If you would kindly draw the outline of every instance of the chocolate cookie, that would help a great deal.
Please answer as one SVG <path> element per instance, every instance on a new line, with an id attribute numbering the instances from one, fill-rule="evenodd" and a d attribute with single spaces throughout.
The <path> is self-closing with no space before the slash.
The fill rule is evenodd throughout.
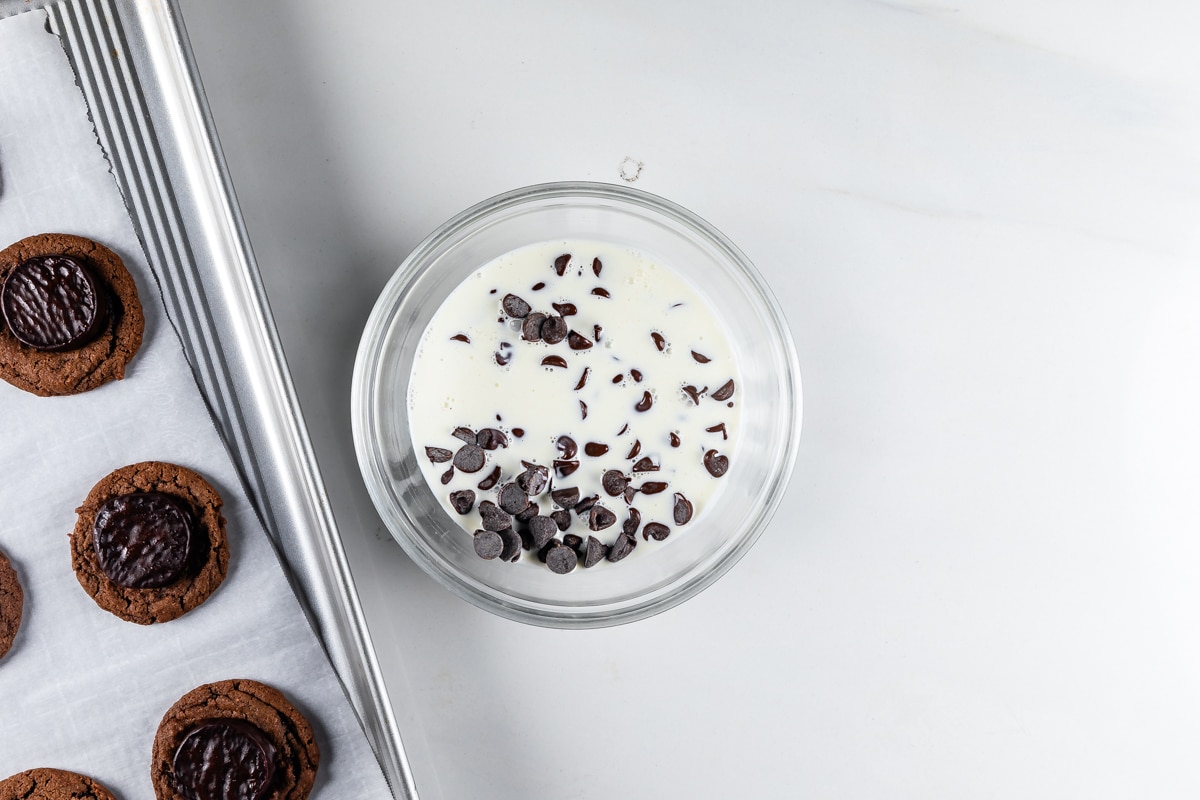
<path id="1" fill-rule="evenodd" d="M 0 658 L 4 657 L 12 645 L 17 633 L 22 618 L 23 604 L 23 592 L 16 573 L 4 553 L 0 551 Z"/>
<path id="2" fill-rule="evenodd" d="M 0 251 L 0 377 L 14 386 L 44 397 L 82 393 L 124 376 L 125 368 L 140 347 L 144 330 L 144 317 L 135 282 L 118 255 L 102 245 L 82 237 L 65 234 L 42 234 L 25 238 Z"/>
<path id="3" fill-rule="evenodd" d="M 0 800 L 115 800 L 110 791 L 90 777 L 69 771 L 49 768 L 36 768 L 19 773 L 0 781 Z"/>
<path id="4" fill-rule="evenodd" d="M 117 469 L 95 485 L 77 511 L 78 519 L 71 537 L 72 564 L 79 582 L 100 607 L 128 621 L 144 624 L 173 620 L 199 605 L 215 591 L 227 573 L 229 554 L 220 495 L 199 475 L 186 467 L 160 462 L 144 462 Z"/>
<path id="5" fill-rule="evenodd" d="M 153 746 L 151 776 L 157 800 L 207 800 L 220 797 L 241 800 L 303 800 L 311 791 L 321 756 L 310 724 L 278 690 L 253 680 L 241 679 L 205 684 L 187 693 L 168 710 L 159 725 Z M 216 791 L 216 787 L 226 787 L 223 794 Z"/>

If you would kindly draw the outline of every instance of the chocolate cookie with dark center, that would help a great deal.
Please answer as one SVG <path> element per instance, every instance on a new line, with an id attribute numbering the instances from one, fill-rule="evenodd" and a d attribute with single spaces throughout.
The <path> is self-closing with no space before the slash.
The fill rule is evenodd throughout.
<path id="1" fill-rule="evenodd" d="M 246 679 L 222 681 L 197 687 L 178 700 L 161 719 L 153 745 L 151 777 L 158 800 L 304 800 L 311 791 L 321 756 L 310 724 L 280 691 L 261 683 Z"/>
<path id="2" fill-rule="evenodd" d="M 16 572 L 3 552 L 0 552 L 0 658 L 4 657 L 11 648 L 17 634 L 21 622 L 24 603 L 24 595 Z"/>
<path id="3" fill-rule="evenodd" d="M 66 234 L 42 234 L 21 240 L 0 251 L 0 379 L 40 396 L 69 395 L 91 390 L 111 380 L 122 379 L 126 367 L 140 347 L 144 330 L 144 317 L 135 282 L 119 256 L 97 242 Z"/>
<path id="4" fill-rule="evenodd" d="M 90 777 L 70 771 L 50 768 L 38 768 L 21 772 L 0 781 L 0 800 L 114 800 L 114 796 L 102 785 Z"/>
<path id="5" fill-rule="evenodd" d="M 143 462 L 118 469 L 97 483 L 77 511 L 79 516 L 71 538 L 72 564 L 79 582 L 100 607 L 128 621 L 147 624 L 172 620 L 200 605 L 219 587 L 228 569 L 229 553 L 220 495 L 200 475 L 187 468 L 162 462 Z"/>

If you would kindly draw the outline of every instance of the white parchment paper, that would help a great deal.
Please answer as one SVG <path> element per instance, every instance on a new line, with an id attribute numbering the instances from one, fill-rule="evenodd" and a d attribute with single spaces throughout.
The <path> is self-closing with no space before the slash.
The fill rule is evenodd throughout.
<path id="1" fill-rule="evenodd" d="M 153 799 L 150 771 L 151 745 L 162 714 L 182 695 L 203 682 L 250 677 L 281 689 L 312 722 L 323 754 L 313 798 L 331 800 L 390 798 L 383 776 L 335 675 L 287 583 L 278 560 L 245 495 L 203 403 L 94 132 L 68 62 L 57 38 L 45 31 L 45 15 L 33 11 L 0 21 L 0 248 L 33 233 L 58 232 L 87 236 L 117 251 L 135 277 L 146 316 L 146 337 L 124 380 L 72 398 L 39 398 L 0 382 L 0 548 L 12 559 L 26 591 L 25 615 L 13 648 L 0 663 L 0 778 L 35 766 L 70 769 L 96 777 L 124 800 Z M 222 586 L 202 606 L 172 622 L 150 626 L 132 625 L 100 609 L 80 587 L 71 568 L 68 540 L 77 507 L 95 483 L 114 468 L 144 460 L 177 462 L 203 474 L 224 497 L 231 552 L 231 568 Z"/>

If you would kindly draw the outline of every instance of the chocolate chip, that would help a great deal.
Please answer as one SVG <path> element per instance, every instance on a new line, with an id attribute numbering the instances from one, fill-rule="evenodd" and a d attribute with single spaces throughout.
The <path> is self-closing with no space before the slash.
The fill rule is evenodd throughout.
<path id="1" fill-rule="evenodd" d="M 540 340 L 542 327 L 547 317 L 544 313 L 538 312 L 533 312 L 526 316 L 522 325 L 522 339 L 525 341 L 534 342 Z"/>
<path id="2" fill-rule="evenodd" d="M 643 374 L 640 370 L 636 369 L 632 369 L 629 371 L 635 382 L 641 382 L 643 379 Z"/>
<path id="3" fill-rule="evenodd" d="M 653 340 L 655 345 L 659 352 L 663 352 L 666 347 L 666 341 L 664 336 L 660 333 L 656 331 L 652 331 L 650 335 Z"/>
<path id="4" fill-rule="evenodd" d="M 530 502 L 529 506 L 519 513 L 513 516 L 520 522 L 527 522 L 540 513 L 540 508 L 536 502 Z"/>
<path id="5" fill-rule="evenodd" d="M 571 526 L 571 521 L 570 512 L 565 509 L 560 509 L 550 513 L 548 516 L 555 521 L 557 526 L 560 531 L 565 531 Z"/>
<path id="6" fill-rule="evenodd" d="M 552 502 L 564 509 L 571 509 L 579 502 L 580 496 L 579 488 L 571 487 L 570 488 L 558 489 L 551 492 L 551 496 Z"/>
<path id="7" fill-rule="evenodd" d="M 468 336 L 462 333 L 460 333 L 451 337 L 450 336 L 451 340 L 457 341 L 465 343 L 470 343 L 470 340 Z"/>
<path id="8" fill-rule="evenodd" d="M 614 384 L 618 384 L 622 382 L 625 377 L 623 373 L 619 373 L 612 378 L 611 382 Z"/>
<path id="9" fill-rule="evenodd" d="M 481 516 L 484 529 L 494 531 L 499 531 L 507 528 L 511 528 L 512 524 L 510 516 L 499 508 L 491 501 L 485 500 L 479 504 L 478 509 Z"/>
<path id="10" fill-rule="evenodd" d="M 602 269 L 602 263 L 598 257 L 593 259 L 592 268 L 593 272 L 596 277 L 599 277 Z"/>
<path id="11" fill-rule="evenodd" d="M 716 450 L 710 450 L 705 453 L 703 460 L 704 466 L 713 477 L 722 477 L 727 471 L 729 466 L 729 462 L 727 457 L 723 455 L 718 455 Z"/>
<path id="12" fill-rule="evenodd" d="M 531 287 L 531 291 L 539 291 L 544 288 L 546 284 L 540 281 L 536 283 Z"/>
<path id="13" fill-rule="evenodd" d="M 504 543 L 504 548 L 499 556 L 503 561 L 510 562 L 515 562 L 519 557 L 523 544 L 522 539 L 517 532 L 510 528 L 498 532 Z"/>
<path id="14" fill-rule="evenodd" d="M 589 349 L 593 346 L 593 342 L 575 331 L 571 330 L 567 337 L 569 347 L 573 350 L 579 351 Z"/>
<path id="15" fill-rule="evenodd" d="M 639 412 L 646 412 L 653 406 L 653 397 L 649 391 L 645 391 L 641 400 L 635 405 L 635 409 Z"/>
<path id="16" fill-rule="evenodd" d="M 685 385 L 682 389 L 691 399 L 698 406 L 700 397 L 707 392 L 707 387 L 700 389 L 692 385 Z"/>
<path id="17" fill-rule="evenodd" d="M 445 448 L 431 447 L 426 446 L 425 451 L 427 456 L 432 463 L 444 463 L 450 460 L 453 456 L 453 452 Z"/>
<path id="18" fill-rule="evenodd" d="M 668 487 L 666 482 L 653 481 L 655 482 L 645 482 L 640 486 L 640 491 L 645 494 L 657 494 L 662 492 Z"/>
<path id="19" fill-rule="evenodd" d="M 464 515 L 470 512 L 474 506 L 476 496 L 473 490 L 466 489 L 450 493 L 449 498 L 452 506 L 459 515 Z"/>
<path id="20" fill-rule="evenodd" d="M 508 441 L 507 436 L 500 430 L 493 428 L 484 428 L 477 433 L 475 443 L 484 450 L 494 450 L 500 447 L 508 447 Z"/>
<path id="21" fill-rule="evenodd" d="M 504 549 L 504 541 L 498 532 L 489 530 L 476 530 L 474 534 L 474 549 L 477 555 L 486 560 L 491 560 L 501 555 Z"/>
<path id="22" fill-rule="evenodd" d="M 472 429 L 465 427 L 456 427 L 452 433 L 453 436 L 469 444 L 473 444 L 476 443 L 476 434 Z"/>
<path id="23" fill-rule="evenodd" d="M 597 287 L 591 290 L 591 294 L 597 296 L 605 298 L 611 298 L 611 294 L 605 289 L 601 287 Z"/>
<path id="24" fill-rule="evenodd" d="M 558 476 L 564 478 L 569 476 L 575 472 L 580 466 L 580 462 L 576 460 L 554 460 L 553 465 Z"/>
<path id="25" fill-rule="evenodd" d="M 541 336 L 544 341 L 549 344 L 556 344 L 568 337 L 568 327 L 566 321 L 560 316 L 550 316 L 542 323 L 541 330 Z"/>
<path id="26" fill-rule="evenodd" d="M 0 305 L 9 333 L 24 345 L 39 351 L 56 352 L 79 348 L 98 337 L 107 324 L 108 316 L 107 289 L 83 260 L 67 255 L 48 254 L 35 256 L 11 268 L 0 289 Z"/>
<path id="27" fill-rule="evenodd" d="M 505 366 L 511 362 L 513 355 L 513 349 L 511 344 L 507 342 L 500 342 L 498 350 L 494 354 L 494 359 L 497 365 L 501 366 Z"/>
<path id="28" fill-rule="evenodd" d="M 702 364 L 711 362 L 710 358 L 697 352 L 693 350 L 691 353 L 692 356 L 695 361 Z"/>
<path id="29" fill-rule="evenodd" d="M 676 492 L 674 495 L 673 517 L 676 525 L 683 525 L 690 521 L 693 513 L 693 505 L 683 494 Z"/>
<path id="30" fill-rule="evenodd" d="M 728 439 L 725 423 L 720 423 L 718 424 L 704 429 L 708 432 L 720 432 L 724 441 Z"/>
<path id="31" fill-rule="evenodd" d="M 484 466 L 485 460 L 484 451 L 478 445 L 472 444 L 465 444 L 454 454 L 453 464 L 460 470 L 467 473 L 473 473 L 479 471 Z"/>
<path id="32" fill-rule="evenodd" d="M 556 258 L 554 262 L 554 270 L 559 277 L 563 276 L 571 258 L 571 254 L 567 253 Z"/>
<path id="33" fill-rule="evenodd" d="M 443 485 L 447 485 L 452 479 L 454 475 L 455 471 L 454 467 L 450 466 L 440 477 L 440 481 Z"/>
<path id="34" fill-rule="evenodd" d="M 578 552 L 583 542 L 583 538 L 577 534 L 568 534 L 563 537 L 563 544 Z"/>
<path id="35" fill-rule="evenodd" d="M 618 431 L 617 436 L 621 436 L 622 435 L 628 430 L 628 423 L 627 423 L 622 426 L 622 428 Z"/>
<path id="36" fill-rule="evenodd" d="M 262 800 L 271 794 L 271 785 L 276 773 L 278 757 L 276 746 L 265 732 L 255 724 L 241 719 L 224 717 L 199 720 L 186 729 L 172 757 L 171 770 L 173 774 L 171 795 L 204 800 Z M 34 796 L 77 797 L 97 797 L 93 792 L 55 791 L 52 782 L 46 791 L 34 790 Z"/>
<path id="37" fill-rule="evenodd" d="M 622 529 L 623 533 L 630 536 L 635 536 L 641 523 L 641 515 L 638 509 L 632 507 L 628 509 L 628 516 L 623 524 Z"/>
<path id="38" fill-rule="evenodd" d="M 518 318 L 525 318 L 532 310 L 530 305 L 524 300 L 514 294 L 509 293 L 505 295 L 502 301 L 502 307 L 506 313 L 511 317 Z"/>
<path id="39" fill-rule="evenodd" d="M 734 381 L 730 379 L 716 390 L 712 393 L 711 397 L 716 400 L 721 401 L 727 401 L 734 393 Z"/>
<path id="40" fill-rule="evenodd" d="M 530 534 L 532 538 L 534 549 L 539 549 L 552 539 L 558 531 L 558 525 L 553 519 L 547 516 L 536 515 L 527 521 Z"/>
<path id="41" fill-rule="evenodd" d="M 639 454 L 641 449 L 640 440 L 635 440 L 629 451 L 626 456 L 626 459 L 633 459 Z"/>
<path id="42" fill-rule="evenodd" d="M 501 474 L 501 470 L 498 465 L 493 468 L 490 474 L 477 484 L 477 488 L 484 491 L 490 490 L 492 488 L 497 484 Z"/>
<path id="43" fill-rule="evenodd" d="M 646 525 L 643 531 L 643 537 L 646 541 L 652 538 L 657 541 L 661 541 L 667 538 L 670 532 L 669 527 L 663 524 L 655 522 L 651 522 Z"/>
<path id="44" fill-rule="evenodd" d="M 513 435 L 518 438 L 523 437 L 525 433 L 524 429 L 519 427 L 514 427 L 512 430 Z"/>
<path id="45" fill-rule="evenodd" d="M 608 528 L 616 522 L 616 515 L 610 510 L 601 505 L 596 504 L 589 510 L 588 523 L 590 530 L 597 531 Z"/>
<path id="46" fill-rule="evenodd" d="M 577 515 L 581 517 L 589 512 L 595 505 L 599 499 L 599 495 L 592 495 L 581 499 L 574 507 L 574 510 Z"/>
<path id="47" fill-rule="evenodd" d="M 562 356 L 556 355 L 550 355 L 543 358 L 541 362 L 542 366 L 553 367 L 566 368 L 568 365 L 566 361 Z"/>
<path id="48" fill-rule="evenodd" d="M 657 471 L 661 468 L 652 461 L 649 456 L 641 458 L 634 464 L 632 470 L 635 472 L 640 472 Z"/>
<path id="49" fill-rule="evenodd" d="M 551 304 L 561 317 L 576 315 L 578 310 L 575 304 L 568 302 L 564 303 L 553 303 Z"/>
<path id="50" fill-rule="evenodd" d="M 545 560 L 548 568 L 556 574 L 565 574 L 575 569 L 578 563 L 578 557 L 574 549 L 563 545 L 559 545 L 550 549 L 546 554 Z"/>
<path id="51" fill-rule="evenodd" d="M 516 477 L 516 484 L 531 497 L 535 497 L 543 492 L 549 483 L 549 471 L 546 467 L 538 465 L 530 465 L 527 469 Z"/>
<path id="52" fill-rule="evenodd" d="M 589 442 L 585 444 L 584 449 L 585 454 L 592 457 L 598 457 L 602 456 L 608 452 L 609 448 L 606 444 L 595 442 Z"/>
<path id="53" fill-rule="evenodd" d="M 681 443 L 680 437 L 674 432 L 670 432 L 669 437 L 670 445 L 675 448 L 679 447 Z"/>
<path id="54" fill-rule="evenodd" d="M 607 470 L 602 477 L 602 486 L 605 492 L 610 496 L 614 497 L 622 495 L 630 480 L 619 470 Z"/>
<path id="55" fill-rule="evenodd" d="M 630 485 L 625 488 L 623 495 L 623 498 L 627 505 L 631 503 L 639 490 L 635 487 Z"/>
<path id="56" fill-rule="evenodd" d="M 514 483 L 508 483 L 500 488 L 497 497 L 497 502 L 500 508 L 511 514 L 518 514 L 529 506 L 529 495 Z"/>
<path id="57" fill-rule="evenodd" d="M 589 535 L 584 548 L 584 555 L 582 561 L 582 567 L 589 568 L 603 560 L 608 551 L 608 547 L 595 537 Z"/>
<path id="58" fill-rule="evenodd" d="M 586 419 L 588 415 L 588 409 L 587 405 L 584 401 L 580 400 L 579 402 L 581 414 L 581 419 Z"/>
<path id="59" fill-rule="evenodd" d="M 614 563 L 619 561 L 628 556 L 635 548 L 637 544 L 636 539 L 631 536 L 621 533 L 611 546 L 607 555 L 607 560 Z"/>
<path id="60" fill-rule="evenodd" d="M 581 390 L 586 385 L 590 372 L 590 368 L 586 366 L 578 381 L 575 387 L 574 387 L 576 391 Z"/>
<path id="61" fill-rule="evenodd" d="M 593 327 L 593 338 L 595 342 L 600 342 L 601 340 L 602 327 L 596 323 Z"/>
<path id="62" fill-rule="evenodd" d="M 194 549 L 199 546 L 194 514 L 185 500 L 176 496 L 160 492 L 137 492 L 112 497 L 101 506 L 95 517 L 93 528 L 94 549 L 102 570 L 111 581 L 122 587 L 138 589 L 163 587 L 176 581 L 185 573 Z"/>

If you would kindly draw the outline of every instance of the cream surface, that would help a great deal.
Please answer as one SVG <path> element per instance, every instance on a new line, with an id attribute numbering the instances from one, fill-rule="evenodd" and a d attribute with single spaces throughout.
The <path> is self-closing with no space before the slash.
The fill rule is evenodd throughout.
<path id="1" fill-rule="evenodd" d="M 522 460 L 551 468 L 553 489 L 578 488 L 582 497 L 600 495 L 599 504 L 615 512 L 617 524 L 599 532 L 589 530 L 586 519 L 573 515 L 569 534 L 594 535 L 608 545 L 620 534 L 630 506 L 640 511 L 642 526 L 653 521 L 670 526 L 672 536 L 683 535 L 715 498 L 724 481 L 707 470 L 704 457 L 728 456 L 732 470 L 740 416 L 740 381 L 725 327 L 712 307 L 681 274 L 643 254 L 603 242 L 558 240 L 527 246 L 495 259 L 471 275 L 444 301 L 424 333 L 414 365 L 408 400 L 413 444 L 430 487 L 467 532 L 480 528 L 479 501 L 496 499 L 496 490 L 525 469 Z M 553 344 L 522 339 L 522 320 L 505 313 L 501 302 L 510 293 L 523 299 L 535 312 L 556 315 L 554 304 L 573 304 L 578 313 L 563 316 L 569 328 L 592 343 L 587 349 L 573 349 L 568 340 Z M 471 474 L 457 469 L 443 482 L 451 463 L 434 463 L 424 454 L 427 446 L 457 451 L 464 443 L 452 435 L 457 427 L 499 429 L 508 436 L 508 446 L 486 452 L 486 465 Z M 664 481 L 668 488 L 654 495 L 640 491 L 627 501 L 604 492 L 601 478 L 607 470 L 621 470 L 635 488 Z M 476 491 L 476 508 L 461 516 L 449 505 L 450 492 L 468 488 Z M 677 492 L 694 506 L 691 522 L 677 527 L 673 513 Z M 578 454 L 566 460 L 557 442 L 566 435 L 577 444 Z M 568 476 L 553 468 L 556 460 L 579 461 L 578 469 Z M 555 510 L 548 491 L 536 498 L 543 515 Z M 493 489 L 477 488 L 499 466 L 501 476 Z M 711 395 L 732 380 L 732 395 L 721 401 Z M 566 253 L 571 257 L 560 277 L 554 262 Z M 608 448 L 598 457 L 586 453 L 589 442 Z M 659 469 L 633 472 L 644 458 Z M 549 365 L 544 359 L 560 357 L 567 366 Z"/>

